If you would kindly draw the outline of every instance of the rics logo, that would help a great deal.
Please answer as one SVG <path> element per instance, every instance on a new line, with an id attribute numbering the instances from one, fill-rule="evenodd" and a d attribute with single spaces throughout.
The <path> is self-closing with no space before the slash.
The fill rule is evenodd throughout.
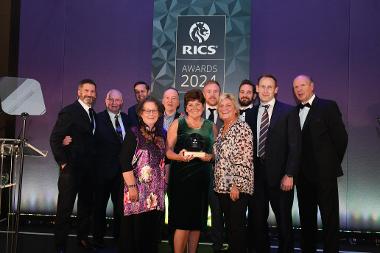
<path id="1" fill-rule="evenodd" d="M 206 41 L 209 38 L 210 34 L 210 29 L 208 25 L 204 22 L 196 22 L 190 27 L 189 34 L 190 38 L 195 42 L 202 43 Z"/>

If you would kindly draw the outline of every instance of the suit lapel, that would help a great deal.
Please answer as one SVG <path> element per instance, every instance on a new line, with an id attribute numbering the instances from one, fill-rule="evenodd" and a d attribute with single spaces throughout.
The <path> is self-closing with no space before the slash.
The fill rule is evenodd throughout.
<path id="1" fill-rule="evenodd" d="M 91 124 L 90 119 L 88 114 L 81 104 L 77 101 L 75 102 L 77 107 L 78 107 L 78 112 L 79 110 L 82 119 L 83 125 L 88 131 L 91 131 Z"/>
<path id="2" fill-rule="evenodd" d="M 120 113 L 122 120 L 125 131 L 126 131 L 129 126 L 127 124 L 127 118 L 126 114 L 122 113 Z"/>
<path id="3" fill-rule="evenodd" d="M 253 120 L 252 125 L 254 134 L 256 134 L 255 138 L 256 138 L 258 129 L 257 128 L 258 111 L 259 107 L 257 106 L 253 108 Z"/>
<path id="4" fill-rule="evenodd" d="M 318 106 L 319 101 L 318 97 L 315 97 L 313 101 L 312 105 L 307 115 L 304 123 L 303 126 L 302 130 L 308 128 L 308 127 L 310 123 L 310 122 L 314 116 L 317 109 L 316 109 Z"/>
<path id="5" fill-rule="evenodd" d="M 112 132 L 115 140 L 119 140 L 118 134 L 117 133 L 112 123 L 112 121 L 108 112 L 106 111 L 104 111 L 106 120 L 106 124 L 107 126 Z"/>
<path id="6" fill-rule="evenodd" d="M 257 138 L 259 129 L 257 129 L 257 124 L 258 116 L 259 106 L 256 106 L 252 108 L 252 121 L 251 126 L 254 137 L 253 139 L 254 139 L 253 143 L 254 149 L 254 156 L 258 155 L 257 154 L 257 145 L 258 141 Z"/>
<path id="7" fill-rule="evenodd" d="M 273 108 L 272 115 L 270 121 L 270 123 L 268 131 L 269 133 L 271 130 L 275 125 L 279 118 L 281 114 L 281 106 L 277 101 L 276 99 L 276 101 Z"/>

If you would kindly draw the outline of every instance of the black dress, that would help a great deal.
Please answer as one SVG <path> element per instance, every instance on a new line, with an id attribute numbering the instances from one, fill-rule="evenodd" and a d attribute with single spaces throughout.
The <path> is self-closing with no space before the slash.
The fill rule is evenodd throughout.
<path id="1" fill-rule="evenodd" d="M 207 224 L 208 204 L 208 197 L 210 178 L 211 166 L 211 162 L 205 162 L 197 158 L 188 162 L 172 161 L 170 170 L 168 195 L 169 199 L 169 225 L 171 229 L 194 230 L 204 230 Z M 177 153 L 183 149 L 189 150 L 189 136 L 195 134 L 202 139 L 203 145 L 202 151 L 208 153 L 212 153 L 212 146 L 214 141 L 213 128 L 213 123 L 205 119 L 200 129 L 195 129 L 188 127 L 185 118 L 179 118 L 177 134 L 177 142 L 173 151 Z"/>

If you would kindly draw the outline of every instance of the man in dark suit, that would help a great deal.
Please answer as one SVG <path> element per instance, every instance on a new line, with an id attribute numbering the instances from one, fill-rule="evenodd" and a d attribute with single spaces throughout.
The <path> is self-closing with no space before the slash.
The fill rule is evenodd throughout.
<path id="1" fill-rule="evenodd" d="M 95 114 L 92 108 L 96 98 L 96 83 L 88 78 L 79 83 L 77 94 L 78 100 L 62 109 L 59 114 L 57 121 L 52 131 L 50 138 L 50 143 L 53 155 L 58 164 L 60 169 L 60 173 L 58 181 L 58 197 L 55 232 L 55 241 L 58 252 L 65 252 L 67 236 L 70 229 L 70 216 L 72 212 L 75 200 L 78 194 L 77 211 L 78 220 L 77 237 L 80 245 L 85 248 L 90 248 L 88 238 L 93 192 L 92 180 L 95 150 L 95 140 L 94 135 L 96 124 Z M 72 140 L 71 144 L 67 146 L 63 146 L 63 140 L 65 136 L 71 136 Z"/>
<path id="2" fill-rule="evenodd" d="M 217 252 L 223 250 L 223 242 L 224 226 L 224 222 L 220 205 L 218 197 L 214 191 L 214 173 L 212 169 L 209 197 L 209 203 L 211 211 L 211 240 L 213 244 L 213 248 L 214 252 Z M 213 80 L 207 80 L 204 86 L 203 91 L 206 102 L 205 110 L 203 114 L 203 117 L 215 123 L 218 129 L 223 125 L 223 123 L 218 116 L 217 110 L 217 106 L 221 90 L 220 85 L 217 81 Z"/>
<path id="3" fill-rule="evenodd" d="M 299 115 L 302 132 L 302 155 L 297 185 L 297 190 L 301 228 L 301 247 L 303 252 L 316 252 L 317 224 L 317 212 L 318 206 L 320 211 L 323 229 L 324 252 L 339 252 L 339 203 L 337 177 L 343 175 L 341 164 L 346 150 L 348 139 L 347 133 L 338 106 L 334 101 L 322 99 L 315 96 L 314 91 L 314 84 L 311 78 L 306 75 L 299 75 L 294 79 L 293 88 L 295 95 L 299 101 Z"/>
<path id="4" fill-rule="evenodd" d="M 260 99 L 260 104 L 247 112 L 246 117 L 246 121 L 250 126 L 255 137 L 254 146 L 255 153 L 254 162 L 254 193 L 249 202 L 249 224 L 250 238 L 256 251 L 260 253 L 270 252 L 270 245 L 268 231 L 269 202 L 270 203 L 276 219 L 279 239 L 279 247 L 278 252 L 293 252 L 292 209 L 294 194 L 294 177 L 298 173 L 301 145 L 301 133 L 296 108 L 278 101 L 275 97 L 278 91 L 277 80 L 273 75 L 263 75 L 259 77 L 256 89 Z"/>
<path id="5" fill-rule="evenodd" d="M 114 219 L 113 230 L 113 235 L 116 239 L 119 235 L 120 217 L 122 213 L 120 192 L 122 183 L 121 170 L 119 162 L 119 156 L 122 142 L 124 138 L 127 128 L 127 115 L 121 111 L 123 103 L 123 98 L 122 94 L 119 90 L 113 89 L 107 93 L 105 100 L 106 110 L 97 114 L 97 126 L 95 134 L 96 144 L 96 166 L 95 189 L 94 230 L 94 242 L 95 246 L 100 248 L 104 247 L 105 221 L 107 205 L 110 195 L 113 205 L 113 215 Z"/>
<path id="6" fill-rule="evenodd" d="M 246 79 L 247 80 L 243 80 L 239 86 L 238 100 L 240 108 L 240 117 L 239 115 L 240 120 L 245 121 L 246 111 L 250 109 L 254 106 L 259 104 L 256 93 L 255 86 L 251 81 Z"/>
<path id="7" fill-rule="evenodd" d="M 146 82 L 142 81 L 139 81 L 134 84 L 134 92 L 136 100 L 137 103 L 134 105 L 128 108 L 128 124 L 130 127 L 135 126 L 137 126 L 139 124 L 138 120 L 137 111 L 136 113 L 137 104 L 145 99 L 150 93 L 150 88 L 148 84 Z"/>

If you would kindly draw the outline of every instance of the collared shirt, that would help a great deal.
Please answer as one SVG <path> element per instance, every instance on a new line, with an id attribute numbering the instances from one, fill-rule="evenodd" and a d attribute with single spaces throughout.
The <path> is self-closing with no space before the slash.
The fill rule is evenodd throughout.
<path id="1" fill-rule="evenodd" d="M 299 110 L 300 124 L 302 130 L 304 124 L 309 111 L 310 111 L 310 108 L 305 106 L 305 107 Z M 313 94 L 311 98 L 307 101 L 301 104 L 305 104 L 309 103 L 311 106 L 315 98 L 315 94 Z"/>
<path id="2" fill-rule="evenodd" d="M 212 122 L 216 124 L 218 116 L 217 107 L 215 106 L 210 106 L 207 104 L 206 103 L 205 110 L 205 118 L 208 119 L 210 115 L 210 111 L 209 108 L 214 109 L 215 109 L 213 113 L 214 113 L 214 122 Z"/>
<path id="3" fill-rule="evenodd" d="M 86 111 L 88 116 L 90 120 L 91 121 L 92 121 L 89 111 L 89 109 L 92 108 L 79 99 L 78 100 L 78 101 L 85 110 Z M 93 132 L 94 134 L 96 127 L 96 123 L 94 118 L 94 127 Z"/>
<path id="4" fill-rule="evenodd" d="M 240 110 L 244 110 L 251 109 L 253 107 L 253 103 L 252 103 L 249 105 L 244 107 L 240 107 Z M 240 114 L 239 119 L 243 121 L 245 121 L 246 113 L 247 112 L 242 112 L 244 113 Z"/>
<path id="5" fill-rule="evenodd" d="M 114 113 L 108 110 L 107 111 L 109 115 L 113 126 L 116 132 L 116 125 L 115 116 L 118 115 L 118 121 L 122 131 L 123 140 L 124 138 L 126 133 L 123 122 L 121 116 L 120 112 L 117 114 Z"/>
<path id="6" fill-rule="evenodd" d="M 168 115 L 165 110 L 164 115 L 164 122 L 163 126 L 165 130 L 168 130 L 169 127 L 174 120 L 176 114 L 176 110 L 172 115 Z"/>
<path id="7" fill-rule="evenodd" d="M 260 129 L 261 123 L 261 121 L 265 108 L 262 106 L 269 105 L 268 109 L 269 122 L 270 122 L 273 111 L 274 105 L 276 101 L 274 97 L 272 100 L 267 103 L 260 103 L 258 112 L 257 121 L 257 140 L 256 138 L 257 144 L 257 148 L 259 145 Z M 257 157 L 258 155 L 258 149 L 257 151 Z"/>

